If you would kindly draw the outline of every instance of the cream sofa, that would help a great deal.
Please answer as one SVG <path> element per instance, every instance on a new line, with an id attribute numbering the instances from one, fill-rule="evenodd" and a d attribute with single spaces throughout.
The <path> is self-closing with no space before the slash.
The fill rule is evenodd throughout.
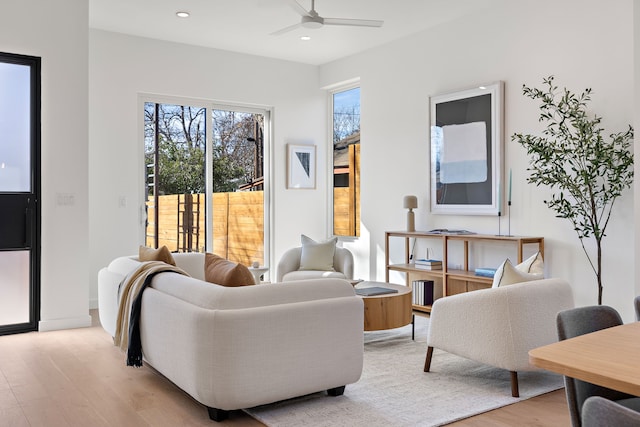
<path id="1" fill-rule="evenodd" d="M 204 282 L 204 253 L 173 254 L 177 266 L 189 273 L 191 277 L 169 272 L 158 273 L 143 293 L 140 323 L 142 347 L 145 361 L 199 402 L 208 407 L 210 418 L 219 421 L 225 419 L 229 410 L 247 408 L 324 390 L 333 395 L 342 394 L 345 385 L 358 381 L 362 372 L 363 354 L 363 304 L 347 281 L 339 279 L 326 279 L 236 287 L 226 287 Z M 139 264 L 135 257 L 122 257 L 114 260 L 99 272 L 98 280 L 100 321 L 104 329 L 114 337 L 118 304 L 118 287 L 123 278 Z"/>
<path id="2" fill-rule="evenodd" d="M 459 294 L 436 300 L 432 306 L 427 341 L 428 346 L 424 372 L 429 372 L 434 347 L 463 357 L 510 371 L 512 396 L 519 397 L 517 371 L 538 370 L 529 363 L 528 350 L 558 341 L 556 327 L 556 316 L 558 312 L 574 307 L 571 288 L 567 282 L 559 279 L 541 279 L 511 285 Z M 437 364 L 437 358 L 432 362 Z"/>

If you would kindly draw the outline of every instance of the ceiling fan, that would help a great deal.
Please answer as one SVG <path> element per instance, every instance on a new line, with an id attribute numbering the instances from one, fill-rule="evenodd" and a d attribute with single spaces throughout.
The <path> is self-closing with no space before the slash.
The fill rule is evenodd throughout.
<path id="1" fill-rule="evenodd" d="M 271 33 L 271 35 L 279 35 L 293 30 L 300 27 L 311 29 L 316 29 L 328 25 L 355 26 L 368 27 L 381 27 L 384 21 L 378 20 L 350 19 L 340 18 L 328 18 L 320 16 L 315 9 L 315 0 L 311 0 L 311 9 L 308 11 L 294 0 L 290 0 L 290 5 L 295 11 L 301 15 L 301 20 L 299 23 L 292 25 Z"/>

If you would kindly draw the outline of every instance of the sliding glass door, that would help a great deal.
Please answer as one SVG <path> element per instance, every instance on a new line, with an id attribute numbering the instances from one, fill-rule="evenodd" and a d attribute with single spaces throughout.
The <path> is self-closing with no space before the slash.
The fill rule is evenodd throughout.
<path id="1" fill-rule="evenodd" d="M 173 252 L 212 252 L 236 262 L 248 265 L 256 261 L 265 265 L 265 211 L 264 182 L 265 158 L 265 120 L 268 115 L 265 111 L 253 111 L 213 105 L 195 106 L 191 105 L 148 102 L 144 104 L 145 120 L 145 167 L 147 198 L 147 220 L 146 245 L 153 247 L 166 246 Z"/>

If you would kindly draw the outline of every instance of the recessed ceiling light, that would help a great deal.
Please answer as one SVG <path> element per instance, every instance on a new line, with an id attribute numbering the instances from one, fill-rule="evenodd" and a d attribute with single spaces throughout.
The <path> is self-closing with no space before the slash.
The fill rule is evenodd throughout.
<path id="1" fill-rule="evenodd" d="M 308 41 L 312 39 L 311 38 L 310 36 L 301 36 L 300 39 L 304 41 Z"/>
<path id="2" fill-rule="evenodd" d="M 190 13 L 185 11 L 178 11 L 177 13 L 176 11 L 176 16 L 180 17 L 181 18 L 188 18 L 190 15 Z"/>

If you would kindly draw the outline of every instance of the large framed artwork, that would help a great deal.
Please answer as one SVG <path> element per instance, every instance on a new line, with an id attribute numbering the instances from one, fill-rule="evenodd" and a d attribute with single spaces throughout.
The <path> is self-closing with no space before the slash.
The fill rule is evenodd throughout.
<path id="1" fill-rule="evenodd" d="M 431 142 L 430 146 L 431 166 L 431 211 L 436 214 L 477 215 L 497 215 L 501 209 L 501 192 L 503 152 L 503 81 L 475 88 L 431 97 L 430 102 Z"/>
<path id="2" fill-rule="evenodd" d="M 316 186 L 316 149 L 315 145 L 300 145 L 288 144 L 287 149 L 288 153 L 287 158 L 287 188 L 292 189 L 314 189 Z"/>

